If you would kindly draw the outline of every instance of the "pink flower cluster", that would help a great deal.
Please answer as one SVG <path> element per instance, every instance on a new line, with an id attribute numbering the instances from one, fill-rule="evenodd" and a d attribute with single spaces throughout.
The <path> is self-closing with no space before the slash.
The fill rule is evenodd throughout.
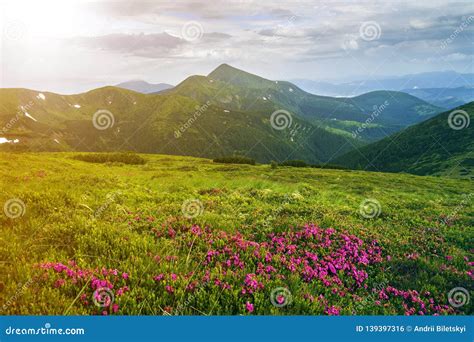
<path id="1" fill-rule="evenodd" d="M 405 311 L 405 315 L 421 315 L 432 314 L 434 315 L 454 313 L 453 308 L 448 305 L 443 305 L 435 304 L 434 298 L 430 298 L 431 292 L 426 291 L 422 294 L 415 290 L 410 290 L 406 291 L 397 289 L 391 286 L 387 286 L 386 288 L 380 290 L 378 294 L 379 299 L 383 301 L 388 301 L 390 297 L 402 299 L 402 305 Z"/>
<path id="2" fill-rule="evenodd" d="M 305 283 L 319 283 L 332 289 L 332 293 L 339 296 L 345 296 L 355 288 L 365 287 L 368 274 L 366 270 L 368 266 L 383 262 L 382 252 L 376 241 L 365 243 L 356 236 L 343 232 L 337 232 L 333 229 L 323 229 L 313 224 L 308 224 L 301 229 L 269 234 L 260 241 L 246 238 L 240 233 L 231 234 L 221 231 L 213 231 L 208 228 L 203 229 L 197 226 L 189 228 L 182 227 L 172 234 L 173 239 L 189 239 L 188 245 L 204 243 L 208 250 L 205 254 L 202 263 L 205 267 L 205 272 L 200 281 L 194 281 L 192 286 L 215 286 L 225 290 L 241 283 L 239 292 L 243 299 L 247 313 L 254 312 L 254 306 L 250 301 L 255 293 L 265 291 L 267 283 L 282 281 L 297 276 Z M 173 274 L 160 273 L 152 278 L 171 294 L 175 291 L 172 287 Z M 337 307 L 325 304 L 327 315 L 337 315 L 341 311 Z M 168 235 L 154 229 L 155 236 L 164 237 Z M 164 232 L 169 231 L 169 227 L 163 227 Z"/>
<path id="3" fill-rule="evenodd" d="M 66 265 L 58 262 L 50 262 L 39 264 L 39 267 L 47 271 L 53 270 L 53 276 L 48 271 L 43 275 L 47 279 L 54 278 L 53 286 L 57 288 L 65 287 L 69 285 L 77 288 L 79 291 L 84 288 L 87 290 L 79 297 L 82 304 L 88 307 L 93 307 L 94 301 L 102 304 L 96 308 L 101 314 L 106 315 L 110 313 L 117 313 L 119 310 L 118 298 L 122 296 L 130 290 L 127 284 L 130 276 L 125 272 L 121 272 L 116 269 L 97 268 L 95 269 L 82 269 L 77 265 L 75 261 L 71 260 Z M 105 297 L 102 293 L 104 290 L 108 293 Z"/>
<path id="4" fill-rule="evenodd" d="M 285 279 L 291 274 L 297 274 L 306 282 L 320 281 L 326 286 L 334 286 L 340 288 L 340 293 L 354 286 L 361 287 L 368 276 L 364 268 L 371 264 L 379 263 L 383 260 L 380 248 L 375 240 L 366 246 L 362 240 L 353 235 L 345 233 L 336 233 L 334 229 L 322 229 L 314 225 L 306 225 L 302 230 L 279 233 L 269 235 L 267 240 L 260 242 L 246 240 L 238 233 L 229 237 L 222 248 L 208 250 L 204 263 L 209 266 L 217 267 L 240 274 L 243 269 L 255 268 L 254 272 L 245 273 L 241 294 L 251 294 L 265 288 L 264 282 L 273 279 Z"/>

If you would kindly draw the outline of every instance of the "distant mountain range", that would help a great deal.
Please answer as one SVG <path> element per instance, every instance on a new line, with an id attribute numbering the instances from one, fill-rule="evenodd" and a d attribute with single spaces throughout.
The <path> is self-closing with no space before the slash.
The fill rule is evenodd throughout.
<path id="1" fill-rule="evenodd" d="M 171 88 L 174 86 L 169 84 L 164 83 L 152 84 L 142 80 L 132 80 L 134 81 L 129 81 L 117 84 L 116 87 L 117 87 L 134 91 L 139 92 L 145 94 L 157 93 Z"/>
<path id="2" fill-rule="evenodd" d="M 444 175 L 474 179 L 474 131 L 472 125 L 474 117 L 474 101 L 455 109 L 440 114 L 435 117 L 406 129 L 389 137 L 358 149 L 336 158 L 335 163 L 351 168 L 356 168 L 365 170 L 414 173 L 420 175 Z"/>
<path id="3" fill-rule="evenodd" d="M 191 97 L 201 102 L 210 101 L 219 106 L 234 110 L 249 111 L 254 111 L 262 113 L 271 113 L 276 110 L 283 109 L 317 126 L 334 133 L 354 138 L 354 131 L 365 122 L 368 127 L 355 137 L 361 141 L 371 141 L 379 139 L 413 124 L 424 120 L 443 110 L 405 93 L 388 91 L 373 92 L 354 98 L 338 98 L 314 95 L 304 91 L 290 82 L 282 81 L 271 81 L 224 64 L 216 69 L 207 76 L 191 76 L 175 87 L 167 92 Z M 376 113 L 378 120 L 370 120 Z"/>
<path id="4" fill-rule="evenodd" d="M 407 89 L 401 90 L 404 92 L 410 94 L 426 101 L 437 106 L 444 108 L 449 109 L 474 101 L 474 87 L 459 87 L 455 88 L 429 88 Z"/>
<path id="5" fill-rule="evenodd" d="M 223 64 L 206 76 L 190 76 L 175 87 L 162 90 L 157 94 L 146 94 L 117 87 L 106 87 L 75 95 L 66 95 L 23 89 L 0 89 L 0 139 L 0 150 L 114 151 L 119 150 L 131 150 L 147 153 L 158 153 L 210 157 L 238 154 L 252 157 L 261 162 L 301 159 L 311 163 L 325 163 L 363 145 L 435 116 L 441 109 L 411 95 L 395 91 L 377 91 L 350 98 L 338 98 L 309 94 L 290 82 L 268 80 L 227 65 Z"/>
<path id="6" fill-rule="evenodd" d="M 432 72 L 408 75 L 398 77 L 368 80 L 339 83 L 323 82 L 304 79 L 296 79 L 292 81 L 306 91 L 316 94 L 341 97 L 342 96 L 356 96 L 365 93 L 378 90 L 388 90 L 401 91 L 418 97 L 434 105 L 447 109 L 467 103 L 474 100 L 474 73 L 467 73 L 463 74 L 451 71 L 444 72 Z"/>

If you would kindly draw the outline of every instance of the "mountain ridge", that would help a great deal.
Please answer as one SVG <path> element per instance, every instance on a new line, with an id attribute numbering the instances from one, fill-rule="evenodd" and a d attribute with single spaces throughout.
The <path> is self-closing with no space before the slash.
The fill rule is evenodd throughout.
<path id="1" fill-rule="evenodd" d="M 361 125 L 370 118 L 375 106 L 381 106 L 388 99 L 391 104 L 386 111 L 382 112 L 377 118 L 381 126 L 365 130 L 361 139 L 369 142 L 400 130 L 407 126 L 421 121 L 443 110 L 408 94 L 392 91 L 381 91 L 355 98 L 337 98 L 311 94 L 301 89 L 290 82 L 269 80 L 249 73 L 226 64 L 222 64 L 206 76 L 190 76 L 168 92 L 191 96 L 200 101 L 211 101 L 225 105 L 235 109 L 253 110 L 270 112 L 282 109 L 299 116 L 315 124 L 350 136 L 354 125 Z M 411 106 L 400 106 L 399 103 L 411 103 Z M 373 96 L 371 101 L 363 100 L 368 96 Z"/>
<path id="2" fill-rule="evenodd" d="M 162 91 L 173 88 L 173 85 L 165 83 L 157 83 L 155 84 L 147 82 L 143 80 L 129 80 L 131 81 L 122 82 L 114 86 L 117 87 L 127 89 L 146 94 L 161 92 Z"/>
<path id="3" fill-rule="evenodd" d="M 19 144 L 2 144 L 1 149 L 21 149 L 114 151 L 126 148 L 140 152 L 178 154 L 202 157 L 216 157 L 235 154 L 247 155 L 261 162 L 282 161 L 289 159 L 303 159 L 310 163 L 323 163 L 364 144 L 366 140 L 353 135 L 353 131 L 362 125 L 371 117 L 373 108 L 382 105 L 386 98 L 400 98 L 398 102 L 378 115 L 380 122 L 370 124 L 363 132 L 367 138 L 376 139 L 397 131 L 412 123 L 434 114 L 436 107 L 428 106 L 424 112 L 418 110 L 426 103 L 404 93 L 377 92 L 353 99 L 325 97 L 309 94 L 287 81 L 271 81 L 223 63 L 206 76 L 192 75 L 174 87 L 157 94 L 147 94 L 112 86 L 108 86 L 73 95 L 63 95 L 26 90 L 22 91 L 0 89 L 0 125 L 6 125 L 19 106 L 32 102 L 5 136 L 21 138 Z M 93 126 L 92 121 L 98 110 L 113 113 L 112 127 L 102 130 Z M 272 119 L 276 114 L 287 121 L 284 127 L 276 127 L 278 122 Z"/>

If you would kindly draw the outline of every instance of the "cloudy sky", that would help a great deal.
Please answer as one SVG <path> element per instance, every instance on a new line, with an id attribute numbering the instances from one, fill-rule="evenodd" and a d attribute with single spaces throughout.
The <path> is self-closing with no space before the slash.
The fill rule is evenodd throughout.
<path id="1" fill-rule="evenodd" d="M 141 79 L 155 83 L 163 82 L 177 84 L 191 74 L 206 74 L 223 62 L 271 79 L 291 79 L 298 78 L 345 81 L 432 71 L 453 70 L 459 72 L 473 72 L 474 39 L 474 6 L 472 0 L 460 1 L 422 0 L 414 1 L 344 1 L 190 0 L 106 1 L 50 0 L 1 0 L 0 28 L 2 33 L 0 50 L 1 66 L 0 87 L 22 87 L 66 93 L 81 92 L 92 88 L 134 79 Z"/>

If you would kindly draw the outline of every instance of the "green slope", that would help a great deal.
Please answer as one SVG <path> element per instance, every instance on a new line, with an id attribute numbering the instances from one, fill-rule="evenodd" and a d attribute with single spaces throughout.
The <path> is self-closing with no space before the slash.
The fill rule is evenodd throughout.
<path id="1" fill-rule="evenodd" d="M 454 111 L 448 111 L 426 121 L 411 127 L 390 137 L 366 146 L 337 158 L 336 162 L 347 167 L 382 171 L 414 173 L 420 175 L 447 175 L 455 177 L 462 177 L 473 178 L 474 158 L 474 134 L 472 123 L 468 126 L 457 130 L 450 127 L 449 122 L 454 122 L 450 117 L 451 112 L 459 113 L 451 117 L 464 118 L 472 122 L 474 113 L 474 102 L 459 107 Z"/>
<path id="2" fill-rule="evenodd" d="M 312 163 L 324 162 L 336 154 L 349 151 L 351 147 L 342 136 L 320 129 L 297 117 L 293 118 L 291 127 L 280 131 L 272 128 L 269 115 L 263 115 L 259 112 L 238 110 L 228 110 L 215 104 L 207 105 L 192 98 L 173 93 L 161 95 L 146 95 L 114 87 L 105 87 L 82 94 L 67 96 L 22 89 L 0 89 L 0 127 L 5 127 L 0 136 L 9 139 L 20 139 L 18 144 L 0 144 L 1 150 L 19 150 L 52 151 L 59 150 L 98 151 L 131 150 L 142 152 L 212 157 L 241 154 L 255 158 L 261 162 L 267 162 L 271 160 L 302 159 Z M 113 113 L 114 125 L 106 130 L 99 130 L 93 127 L 93 114 L 102 108 Z"/>

